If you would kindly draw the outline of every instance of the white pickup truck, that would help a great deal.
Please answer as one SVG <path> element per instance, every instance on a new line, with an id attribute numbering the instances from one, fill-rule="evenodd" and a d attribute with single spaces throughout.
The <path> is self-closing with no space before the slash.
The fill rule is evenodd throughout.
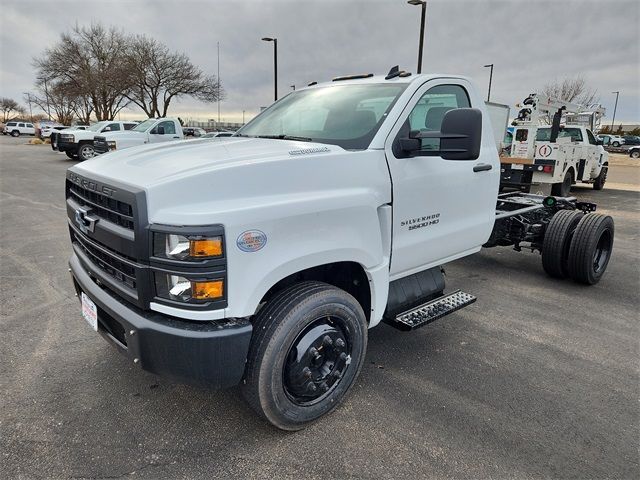
<path id="1" fill-rule="evenodd" d="M 134 122 L 106 120 L 106 121 L 101 121 L 84 128 L 71 128 L 61 131 L 52 142 L 52 149 L 65 153 L 70 158 L 78 157 L 80 160 L 85 161 L 96 155 L 93 145 L 95 134 L 111 132 L 127 131 L 138 125 Z"/>
<path id="2" fill-rule="evenodd" d="M 387 76 L 356 75 L 290 92 L 229 138 L 215 142 L 206 139 L 118 150 L 71 167 L 67 172 L 66 201 L 73 253 L 69 267 L 85 320 L 140 368 L 189 382 L 221 388 L 239 384 L 251 407 L 279 429 L 298 430 L 336 408 L 354 383 L 364 362 L 368 330 L 383 321 L 404 331 L 421 327 L 475 301 L 475 296 L 459 291 L 446 293 L 441 265 L 496 245 L 542 251 L 542 265 L 551 277 L 568 277 L 590 285 L 601 279 L 612 252 L 614 227 L 611 217 L 593 213 L 595 205 L 573 199 L 511 193 L 498 196 L 500 176 L 496 144 L 483 99 L 469 79 L 452 75 L 411 75 L 394 67 Z"/>
<path id="3" fill-rule="evenodd" d="M 116 150 L 120 150 L 135 146 L 165 142 L 171 141 L 184 138 L 183 131 L 180 123 L 177 119 L 169 118 L 150 118 L 130 129 L 125 132 L 111 132 L 100 135 L 96 135 L 94 139 L 94 150 L 96 154 L 101 154 Z"/>

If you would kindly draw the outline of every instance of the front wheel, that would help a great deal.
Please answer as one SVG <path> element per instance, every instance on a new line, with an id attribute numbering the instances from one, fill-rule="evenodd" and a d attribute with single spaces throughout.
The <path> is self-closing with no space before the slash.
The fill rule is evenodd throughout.
<path id="1" fill-rule="evenodd" d="M 608 171 L 608 167 L 604 166 L 603 166 L 598 176 L 595 180 L 593 184 L 594 191 L 595 190 L 601 190 L 603 189 L 606 182 L 607 175 Z"/>
<path id="2" fill-rule="evenodd" d="M 553 196 L 568 197 L 570 193 L 571 187 L 573 182 L 573 178 L 570 170 L 567 170 L 562 183 L 556 183 L 552 185 L 551 192 Z"/>
<path id="3" fill-rule="evenodd" d="M 259 310 L 253 325 L 253 334 L 242 387 L 243 396 L 255 411 L 275 426 L 284 430 L 299 430 L 336 408 L 345 397 L 361 370 L 367 346 L 367 322 L 363 311 L 357 300 L 345 291 L 321 282 L 301 282 L 280 292 Z"/>
<path id="4" fill-rule="evenodd" d="M 612 144 L 613 147 L 619 147 L 620 145 L 621 144 L 617 141 L 614 141 Z"/>
<path id="5" fill-rule="evenodd" d="M 78 156 L 81 161 L 85 161 L 90 159 L 94 157 L 95 155 L 95 151 L 93 145 L 89 144 L 82 144 L 78 150 Z"/>
<path id="6" fill-rule="evenodd" d="M 74 159 L 78 156 L 77 155 L 69 151 L 65 151 L 65 155 L 66 154 L 68 158 L 73 159 Z"/>
<path id="7" fill-rule="evenodd" d="M 630 157 L 636 159 L 640 158 L 640 149 L 636 150 L 634 150 L 630 152 Z"/>
<path id="8" fill-rule="evenodd" d="M 11 136 L 14 137 L 18 137 L 20 136 L 20 132 L 17 130 L 15 130 L 11 132 Z"/>

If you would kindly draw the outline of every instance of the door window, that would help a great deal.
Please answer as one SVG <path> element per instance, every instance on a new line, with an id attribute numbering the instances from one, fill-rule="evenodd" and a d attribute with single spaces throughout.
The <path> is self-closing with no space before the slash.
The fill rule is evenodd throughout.
<path id="1" fill-rule="evenodd" d="M 420 99 L 409 116 L 408 121 L 408 128 L 410 131 L 433 132 L 440 131 L 441 125 L 445 114 L 450 110 L 458 108 L 470 108 L 469 96 L 463 87 L 459 85 L 438 85 L 428 90 Z M 425 138 L 421 140 L 423 154 L 432 151 L 439 151 L 440 147 L 440 139 L 434 138 Z"/>
<path id="2" fill-rule="evenodd" d="M 31 128 L 33 128 L 33 124 L 28 123 L 27 122 L 26 127 Z"/>
<path id="3" fill-rule="evenodd" d="M 124 129 L 125 130 L 130 130 L 136 126 L 136 124 L 134 123 L 125 123 L 124 125 L 123 123 Z"/>
<path id="4" fill-rule="evenodd" d="M 117 123 L 112 123 L 106 126 L 110 128 L 110 131 L 119 131 L 120 129 L 120 125 Z"/>
<path id="5" fill-rule="evenodd" d="M 19 129 L 21 127 L 25 127 L 25 124 L 23 123 L 19 123 L 18 125 Z"/>
<path id="6" fill-rule="evenodd" d="M 175 126 L 174 122 L 170 121 L 165 121 L 163 122 L 162 122 L 154 129 L 156 133 L 160 128 L 164 128 L 164 133 L 165 135 L 174 134 L 176 133 Z"/>
<path id="7" fill-rule="evenodd" d="M 590 130 L 585 131 L 587 132 L 588 140 L 589 144 L 593 145 L 597 145 L 597 142 L 593 134 Z"/>

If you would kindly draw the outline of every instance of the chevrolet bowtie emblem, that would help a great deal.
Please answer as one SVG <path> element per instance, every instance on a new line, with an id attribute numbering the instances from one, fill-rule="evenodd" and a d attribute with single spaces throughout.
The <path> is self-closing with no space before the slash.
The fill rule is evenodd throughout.
<path id="1" fill-rule="evenodd" d="M 76 209 L 75 214 L 75 220 L 79 227 L 81 231 L 85 234 L 89 232 L 93 233 L 95 228 L 95 224 L 98 222 L 99 218 L 92 214 L 92 209 L 88 207 L 83 206 Z"/>

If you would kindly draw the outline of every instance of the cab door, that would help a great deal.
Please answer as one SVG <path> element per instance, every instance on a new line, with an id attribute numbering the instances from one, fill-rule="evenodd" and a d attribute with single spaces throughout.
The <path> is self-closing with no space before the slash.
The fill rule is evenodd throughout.
<path id="1" fill-rule="evenodd" d="M 156 143 L 170 141 L 180 138 L 176 132 L 176 127 L 174 121 L 162 121 L 152 129 L 149 135 L 149 143 Z"/>
<path id="2" fill-rule="evenodd" d="M 393 238 L 390 274 L 393 280 L 477 251 L 487 240 L 493 227 L 500 174 L 499 161 L 490 123 L 480 97 L 467 81 L 439 79 L 427 82 L 414 94 L 387 139 L 385 149 L 392 180 L 393 198 Z M 439 131 L 444 115 L 452 108 L 480 108 L 483 113 L 481 150 L 479 158 L 472 160 L 445 160 L 439 155 L 440 139 L 422 138 L 421 150 L 407 155 L 398 147 L 400 138 L 408 137 L 410 131 Z"/>

